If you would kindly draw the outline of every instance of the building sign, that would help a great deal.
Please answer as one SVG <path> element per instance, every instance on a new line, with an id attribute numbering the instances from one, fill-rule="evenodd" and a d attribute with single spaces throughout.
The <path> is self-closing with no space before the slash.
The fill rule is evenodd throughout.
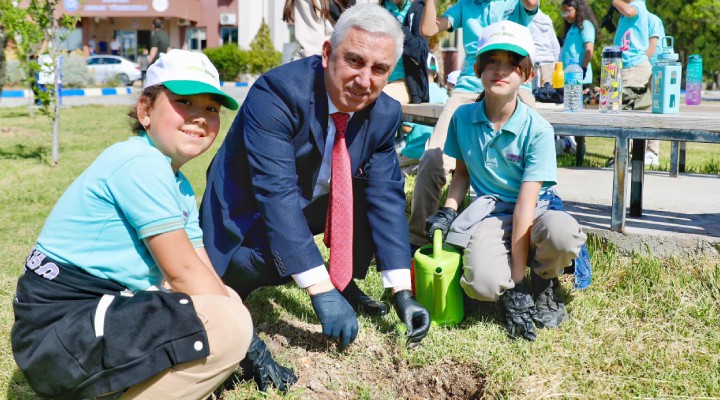
<path id="1" fill-rule="evenodd" d="M 153 17 L 171 17 L 182 18 L 195 21 L 200 14 L 200 0 L 89 0 L 85 0 L 81 2 L 77 0 L 63 0 L 63 7 L 67 13 L 84 17 L 138 17 L 139 15 Z"/>

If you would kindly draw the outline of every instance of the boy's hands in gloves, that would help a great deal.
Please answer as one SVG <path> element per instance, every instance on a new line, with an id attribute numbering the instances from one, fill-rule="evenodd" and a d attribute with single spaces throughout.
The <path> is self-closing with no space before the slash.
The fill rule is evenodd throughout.
<path id="1" fill-rule="evenodd" d="M 505 292 L 500 298 L 505 310 L 505 324 L 509 334 L 513 338 L 520 336 L 529 341 L 534 341 L 537 337 L 535 330 L 535 324 L 540 328 L 544 327 L 542 321 L 537 314 L 533 300 L 527 288 L 527 284 L 524 281 L 515 285 L 515 287 Z"/>

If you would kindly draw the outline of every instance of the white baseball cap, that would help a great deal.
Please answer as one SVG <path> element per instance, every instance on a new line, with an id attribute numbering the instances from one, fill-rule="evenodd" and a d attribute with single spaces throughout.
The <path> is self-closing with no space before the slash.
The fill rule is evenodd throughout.
<path id="1" fill-rule="evenodd" d="M 535 46 L 530 32 L 527 27 L 508 20 L 505 20 L 492 24 L 484 28 L 478 42 L 478 48 L 477 55 L 494 50 L 502 50 L 514 52 L 522 56 L 530 56 L 531 62 L 535 59 Z"/>
<path id="2" fill-rule="evenodd" d="M 144 88 L 161 84 L 173 93 L 179 95 L 214 94 L 220 97 L 222 105 L 231 110 L 237 110 L 239 106 L 238 102 L 231 96 L 224 93 L 220 87 L 219 75 L 216 69 L 204 53 L 173 49 L 161 55 L 159 59 L 148 68 Z"/>

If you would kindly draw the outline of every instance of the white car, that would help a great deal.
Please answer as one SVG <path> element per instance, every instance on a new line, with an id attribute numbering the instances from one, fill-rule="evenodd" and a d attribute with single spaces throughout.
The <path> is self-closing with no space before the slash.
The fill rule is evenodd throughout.
<path id="1" fill-rule="evenodd" d="M 140 66 L 136 63 L 122 57 L 113 55 L 95 55 L 87 58 L 86 63 L 90 74 L 93 78 L 95 82 L 100 83 L 116 78 L 121 85 L 130 85 L 134 82 L 141 79 L 142 76 Z"/>

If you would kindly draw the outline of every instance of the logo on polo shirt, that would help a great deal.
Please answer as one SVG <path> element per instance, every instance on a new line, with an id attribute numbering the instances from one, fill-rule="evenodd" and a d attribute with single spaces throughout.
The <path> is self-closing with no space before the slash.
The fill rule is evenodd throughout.
<path id="1" fill-rule="evenodd" d="M 524 159 L 525 158 L 521 155 L 509 153 L 505 155 L 505 158 L 510 162 L 519 163 L 523 161 Z"/>

